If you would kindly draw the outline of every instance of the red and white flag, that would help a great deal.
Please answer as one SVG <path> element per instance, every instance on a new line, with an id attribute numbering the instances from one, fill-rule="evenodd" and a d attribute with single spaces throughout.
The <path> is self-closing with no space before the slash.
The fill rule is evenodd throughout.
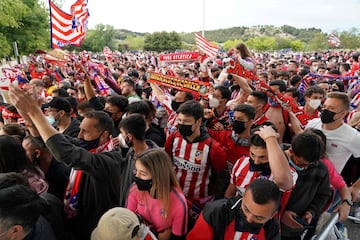
<path id="1" fill-rule="evenodd" d="M 328 37 L 328 44 L 329 44 L 334 47 L 339 47 L 341 43 L 341 41 L 339 37 L 333 33 L 331 33 Z"/>
<path id="2" fill-rule="evenodd" d="M 84 39 L 86 34 L 89 14 L 87 6 L 87 0 L 78 0 L 73 4 L 71 5 L 70 14 L 63 11 L 59 8 L 50 0 L 49 0 L 50 12 L 50 19 L 51 41 L 51 48 L 61 48 L 67 45 L 80 46 Z"/>
<path id="3" fill-rule="evenodd" d="M 209 57 L 215 57 L 219 49 L 219 47 L 215 45 L 210 42 L 204 37 L 198 33 L 195 33 L 196 39 L 195 37 L 197 48 L 198 50 L 204 53 Z"/>

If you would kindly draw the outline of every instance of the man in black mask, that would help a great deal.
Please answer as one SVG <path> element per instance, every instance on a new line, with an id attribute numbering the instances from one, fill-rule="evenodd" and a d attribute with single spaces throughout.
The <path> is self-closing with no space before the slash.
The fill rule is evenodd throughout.
<path id="1" fill-rule="evenodd" d="M 260 126 L 253 129 L 249 139 L 250 149 L 250 157 L 243 157 L 236 161 L 231 174 L 230 183 L 225 193 L 225 197 L 232 197 L 237 195 L 236 193 L 243 195 L 246 188 L 251 182 L 258 178 L 264 178 L 273 180 L 282 191 L 290 190 L 295 184 L 297 177 L 296 171 L 290 167 L 286 157 L 279 145 L 278 140 L 279 135 L 272 126 Z"/>
<path id="2" fill-rule="evenodd" d="M 281 194 L 277 186 L 271 181 L 264 179 L 257 179 L 248 186 L 243 198 L 238 198 L 224 199 L 212 202 L 206 205 L 202 213 L 196 223 L 192 231 L 188 234 L 187 239 L 214 239 L 218 240 L 227 239 L 264 239 L 268 240 L 280 238 L 279 233 L 279 229 L 277 221 L 274 217 L 279 207 Z"/>
<path id="3" fill-rule="evenodd" d="M 57 132 L 47 120 L 38 105 L 37 98 L 24 90 L 16 87 L 11 87 L 9 94 L 12 102 L 27 122 L 27 127 L 33 136 L 40 136 L 50 151 L 57 161 L 61 161 L 72 167 L 72 168 L 64 199 L 64 209 L 66 213 L 68 224 L 77 239 L 90 239 L 90 233 L 95 227 L 100 218 L 108 209 L 119 205 L 120 189 L 120 179 L 124 169 L 121 153 L 117 151 L 111 151 L 112 145 L 110 137 L 113 131 L 113 122 L 107 114 L 101 111 L 91 111 L 85 114 L 84 119 L 80 126 L 80 131 L 78 137 L 82 147 L 78 147 L 72 144 L 66 139 L 64 135 Z"/>
<path id="4" fill-rule="evenodd" d="M 209 133 L 216 141 L 220 142 L 225 150 L 228 154 L 227 159 L 230 173 L 233 166 L 238 159 L 244 156 L 249 156 L 249 142 L 250 130 L 254 123 L 255 112 L 255 108 L 252 106 L 244 104 L 239 104 L 234 107 L 233 114 L 233 118 L 231 121 L 232 130 L 228 130 L 216 131 L 209 129 Z"/>

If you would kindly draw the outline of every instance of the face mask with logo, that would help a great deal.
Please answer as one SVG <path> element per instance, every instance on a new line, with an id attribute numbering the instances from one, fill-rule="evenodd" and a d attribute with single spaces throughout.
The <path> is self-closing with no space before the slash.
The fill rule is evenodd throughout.
<path id="1" fill-rule="evenodd" d="M 185 102 L 178 102 L 172 101 L 171 104 L 172 109 L 176 112 L 181 104 Z"/>
<path id="2" fill-rule="evenodd" d="M 329 124 L 327 123 L 331 123 L 335 121 L 334 117 L 336 113 L 326 109 L 323 109 L 321 113 L 321 119 L 322 123 Z"/>
<path id="3" fill-rule="evenodd" d="M 300 167 L 295 164 L 290 158 L 289 161 L 289 162 L 292 167 L 297 171 L 302 171 L 306 168 L 304 167 Z"/>
<path id="4" fill-rule="evenodd" d="M 136 184 L 138 189 L 141 191 L 150 191 L 150 190 L 152 186 L 152 179 L 148 180 L 144 180 L 139 178 L 135 176 L 134 175 L 134 180 Z"/>
<path id="5" fill-rule="evenodd" d="M 315 109 L 316 109 L 320 106 L 321 102 L 321 100 L 319 99 L 310 99 L 309 104 L 310 108 Z"/>
<path id="6" fill-rule="evenodd" d="M 232 123 L 232 126 L 233 130 L 236 134 L 240 134 L 245 131 L 246 127 L 245 126 L 245 122 L 243 121 L 234 120 Z"/>
<path id="7" fill-rule="evenodd" d="M 193 134 L 192 125 L 178 124 L 178 129 L 180 133 L 183 137 L 187 137 L 192 135 Z"/>

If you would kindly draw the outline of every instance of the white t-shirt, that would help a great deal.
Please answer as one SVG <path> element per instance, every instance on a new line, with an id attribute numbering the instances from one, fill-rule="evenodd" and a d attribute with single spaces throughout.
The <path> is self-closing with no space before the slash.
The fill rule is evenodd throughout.
<path id="1" fill-rule="evenodd" d="M 348 159 L 353 155 L 356 157 L 360 157 L 360 133 L 347 124 L 343 123 L 340 127 L 334 130 L 326 130 L 322 128 L 322 123 L 320 118 L 316 118 L 308 122 L 305 128 L 314 128 L 319 129 L 323 131 L 327 138 L 326 153 L 328 158 L 334 165 L 339 174 L 343 169 Z"/>

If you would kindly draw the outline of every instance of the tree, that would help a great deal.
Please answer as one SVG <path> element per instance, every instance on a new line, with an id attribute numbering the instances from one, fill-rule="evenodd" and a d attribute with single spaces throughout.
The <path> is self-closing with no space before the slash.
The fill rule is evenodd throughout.
<path id="1" fill-rule="evenodd" d="M 176 32 L 173 32 L 169 33 L 164 31 L 162 32 L 154 32 L 153 34 L 149 34 L 145 36 L 144 45 L 144 50 L 157 51 L 159 52 L 164 51 L 174 51 L 181 48 L 182 44 L 180 37 Z"/>
<path id="2" fill-rule="evenodd" d="M 39 48 L 45 49 L 49 45 L 49 14 L 44 5 L 39 4 L 38 0 L 0 0 L 0 31 L 2 34 L 2 42 L 5 38 L 8 45 L 12 46 L 12 42 L 17 41 L 20 54 L 27 54 Z"/>
<path id="3" fill-rule="evenodd" d="M 113 40 L 116 32 L 113 26 L 110 25 L 98 24 L 95 26 L 95 30 L 88 30 L 87 35 L 83 43 L 80 48 L 80 50 L 85 49 L 91 51 L 97 52 L 101 52 L 105 46 L 107 46 L 111 49 L 115 49 L 116 47 Z"/>
<path id="4" fill-rule="evenodd" d="M 223 48 L 226 50 L 228 50 L 235 47 L 237 45 L 235 44 L 242 43 L 244 42 L 240 39 L 234 39 L 232 40 L 228 40 L 225 42 L 224 43 Z"/>
<path id="5" fill-rule="evenodd" d="M 246 45 L 250 48 L 252 48 L 258 51 L 261 51 L 274 50 L 276 46 L 276 43 L 275 38 L 271 37 L 263 36 L 259 37 L 251 38 L 246 42 Z"/>
<path id="6" fill-rule="evenodd" d="M 326 49 L 330 46 L 327 43 L 327 38 L 325 34 L 321 33 L 315 33 L 313 37 L 309 42 L 305 49 L 306 51 L 313 50 L 319 50 Z"/>
<path id="7" fill-rule="evenodd" d="M 304 50 L 305 44 L 305 43 L 300 40 L 295 40 L 290 42 L 290 47 L 293 51 L 297 51 Z"/>
<path id="8" fill-rule="evenodd" d="M 356 49 L 360 47 L 360 38 L 359 33 L 358 35 L 359 30 L 355 28 L 353 28 L 349 30 L 351 31 L 345 31 L 341 32 L 340 36 L 341 43 L 340 47 L 343 48 L 352 49 Z"/>

